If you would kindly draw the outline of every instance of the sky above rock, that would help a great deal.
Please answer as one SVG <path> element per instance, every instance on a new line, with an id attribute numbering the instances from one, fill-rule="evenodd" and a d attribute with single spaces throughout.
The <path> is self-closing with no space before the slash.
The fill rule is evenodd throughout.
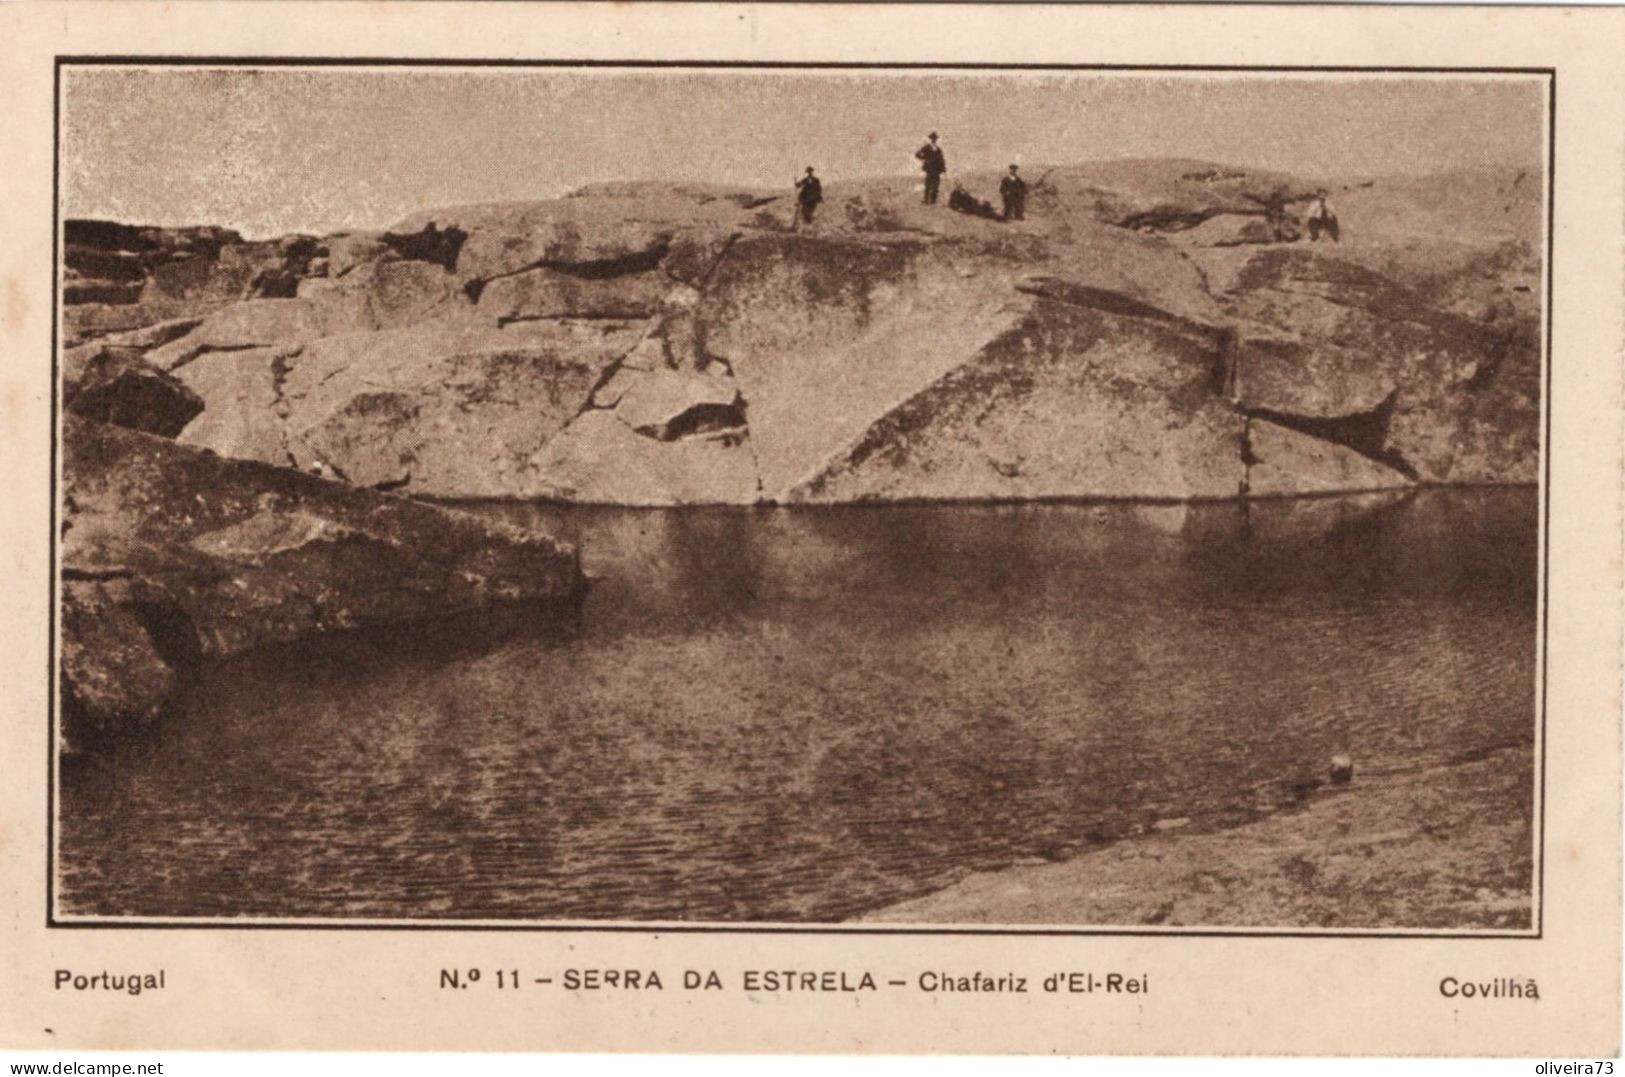
<path id="1" fill-rule="evenodd" d="M 643 179 L 785 187 L 810 163 L 829 181 L 914 173 L 913 151 L 937 129 L 955 173 L 1128 157 L 1182 157 L 1332 179 L 1503 166 L 1538 167 L 1544 159 L 1545 84 L 1529 77 L 1171 75 L 1167 73 L 574 69 L 229 69 L 80 67 L 63 74 L 62 214 L 148 224 L 222 224 L 252 236 L 381 228 L 417 209 L 474 202 L 551 198 L 592 181 Z"/>

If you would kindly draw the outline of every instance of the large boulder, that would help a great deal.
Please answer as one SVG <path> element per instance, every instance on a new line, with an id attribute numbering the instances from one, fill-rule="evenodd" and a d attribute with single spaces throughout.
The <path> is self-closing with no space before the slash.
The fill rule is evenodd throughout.
<path id="1" fill-rule="evenodd" d="M 357 628 L 456 615 L 510 604 L 543 610 L 567 607 L 579 599 L 582 582 L 575 550 L 546 536 L 257 463 L 227 460 L 164 439 L 70 415 L 64 420 L 64 505 L 61 569 L 64 583 L 62 674 L 64 713 L 70 739 L 79 740 L 125 731 L 133 732 L 158 717 L 188 666 L 198 661 Z"/>
<path id="2" fill-rule="evenodd" d="M 232 304 L 207 315 L 194 330 L 147 353 L 148 362 L 172 371 L 207 353 L 252 348 L 297 346 L 316 338 L 344 332 L 375 329 L 378 323 L 366 294 L 347 296 L 251 300 Z"/>
<path id="3" fill-rule="evenodd" d="M 1227 304 L 1239 327 L 1232 361 L 1234 398 L 1243 409 L 1265 417 L 1310 420 L 1309 429 L 1328 435 L 1332 419 L 1361 439 L 1344 442 L 1430 482 L 1534 481 L 1538 460 L 1539 334 L 1515 317 L 1498 322 L 1473 319 L 1434 306 L 1421 294 L 1353 260 L 1316 251 L 1276 249 L 1252 254 L 1233 275 Z"/>
<path id="4" fill-rule="evenodd" d="M 1039 182 L 1035 208 L 1043 208 L 1045 185 L 1057 199 L 1076 205 L 1087 205 L 1096 217 L 1120 227 L 1151 232 L 1174 233 L 1194 229 L 1219 216 L 1259 216 L 1267 203 L 1276 198 L 1290 204 L 1308 199 L 1320 184 L 1313 180 L 1262 170 L 1238 168 L 1194 160 L 1120 159 L 1050 170 L 1047 178 Z"/>
<path id="5" fill-rule="evenodd" d="M 160 586 L 131 578 L 79 579 L 65 571 L 60 596 L 61 629 L 60 644 L 61 697 L 68 747 L 136 734 L 154 724 L 172 702 L 182 684 L 181 668 L 188 664 L 183 631 L 177 636 L 166 629 L 179 620 L 176 605 Z"/>
<path id="6" fill-rule="evenodd" d="M 1224 247 L 1271 244 L 1279 242 L 1278 234 L 1261 212 L 1252 214 L 1235 212 L 1225 212 L 1209 217 L 1196 226 L 1176 232 L 1174 240 L 1181 244 L 1202 247 Z"/>
<path id="7" fill-rule="evenodd" d="M 264 272 L 268 260 L 264 255 L 254 258 L 239 255 L 222 258 L 197 254 L 164 261 L 152 266 L 142 294 L 143 299 L 195 304 L 208 301 L 229 302 L 243 297 L 258 273 Z"/>
<path id="8" fill-rule="evenodd" d="M 176 437 L 205 407 L 202 399 L 174 377 L 144 362 L 138 349 L 92 344 L 69 350 L 64 354 L 63 379 L 63 406 L 73 414 L 166 437 Z"/>
<path id="9" fill-rule="evenodd" d="M 207 354 L 176 371 L 205 400 L 207 411 L 182 434 L 181 441 L 228 455 L 321 471 L 363 486 L 384 486 L 419 494 L 455 497 L 510 496 L 529 485 L 530 457 L 588 405 L 591 393 L 617 358 L 632 348 L 640 331 L 634 324 L 549 322 L 523 332 L 491 329 L 419 328 L 343 334 L 314 339 L 296 348 L 252 349 Z"/>
<path id="10" fill-rule="evenodd" d="M 455 272 L 467 283 L 483 283 L 521 271 L 546 267 L 598 280 L 647 271 L 673 257 L 673 275 L 692 284 L 695 274 L 702 275 L 706 253 L 726 243 L 726 237 L 752 224 L 761 207 L 778 199 L 774 194 L 743 189 L 648 182 L 593 185 L 564 198 L 547 201 L 492 203 L 427 210 L 413 214 L 391 226 L 391 234 L 421 233 L 432 225 L 440 232 L 455 231 L 466 235 L 455 260 Z"/>
<path id="11" fill-rule="evenodd" d="M 163 345 L 188 334 L 202 322 L 202 316 L 176 318 L 155 322 L 136 328 L 110 334 L 100 339 L 101 344 L 139 349 L 143 351 Z"/>
<path id="12" fill-rule="evenodd" d="M 333 278 L 340 278 L 361 266 L 397 256 L 379 233 L 359 232 L 341 234 L 329 237 L 326 244 L 329 252 L 328 258 L 327 275 Z"/>
<path id="13" fill-rule="evenodd" d="M 1148 312 L 1129 313 L 1042 301 L 1014 328 L 870 426 L 848 451 L 790 493 L 793 500 L 842 501 L 863 500 L 1047 498 L 1076 496 L 1178 499 L 1233 497 L 1246 492 L 1242 440 L 1244 418 L 1217 398 L 1214 385 L 1213 338 L 1207 330 Z"/>
<path id="14" fill-rule="evenodd" d="M 694 315 L 700 358 L 727 364 L 746 403 L 764 494 L 777 500 L 818 473 L 878 420 L 969 358 L 977 348 L 1019 324 L 1022 304 L 1012 295 L 1019 264 L 917 241 L 877 245 L 812 237 L 766 235 L 736 242 L 713 274 Z"/>
<path id="15" fill-rule="evenodd" d="M 583 275 L 606 277 L 655 268 L 668 251 L 676 226 L 668 221 L 628 213 L 624 201 L 606 207 L 599 199 L 566 199 L 550 202 L 461 207 L 413 215 L 390 230 L 397 233 L 418 232 L 432 224 L 466 234 L 455 262 L 455 270 L 464 281 L 484 281 L 538 267 L 569 268 Z"/>
<path id="16" fill-rule="evenodd" d="M 432 321 L 460 323 L 474 321 L 473 305 L 450 272 L 428 261 L 395 259 L 360 264 L 341 277 L 304 277 L 299 284 L 297 297 L 330 307 L 354 312 L 351 328 L 385 330 Z"/>
<path id="17" fill-rule="evenodd" d="M 654 269 L 607 277 L 595 277 L 544 267 L 498 278 L 479 291 L 478 308 L 481 317 L 496 326 L 566 317 L 591 317 L 635 319 L 651 317 L 660 307 L 663 295 L 671 287 L 671 281 Z"/>
<path id="18" fill-rule="evenodd" d="M 140 334 L 159 324 L 188 324 L 194 328 L 206 313 L 229 304 L 227 300 L 213 300 L 196 303 L 163 299 L 144 299 L 130 304 L 95 303 L 63 306 L 62 315 L 62 342 L 65 347 L 72 347 L 83 343 Z"/>
<path id="19" fill-rule="evenodd" d="M 286 423 L 289 408 L 282 393 L 290 362 L 300 354 L 301 345 L 278 347 L 255 347 L 218 352 L 175 370 L 175 377 L 204 402 L 203 411 L 178 434 L 181 444 L 207 449 L 224 456 L 296 467 L 301 464 L 290 443 Z"/>

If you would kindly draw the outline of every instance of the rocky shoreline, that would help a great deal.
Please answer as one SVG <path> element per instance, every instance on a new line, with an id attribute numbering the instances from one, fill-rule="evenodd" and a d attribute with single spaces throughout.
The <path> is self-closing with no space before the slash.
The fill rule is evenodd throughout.
<path id="1" fill-rule="evenodd" d="M 1333 929 L 1383 928 L 1526 929 L 1531 926 L 1532 837 L 1530 804 L 1533 757 L 1529 748 L 1505 748 L 1471 759 L 1370 776 L 1357 774 L 1354 784 L 1319 791 L 1298 806 L 1228 829 L 1205 829 L 1184 819 L 1058 863 L 1031 863 L 969 876 L 942 890 L 860 916 L 864 923 L 1132 925 L 1197 928 L 1277 927 L 1284 924 Z"/>
<path id="2" fill-rule="evenodd" d="M 244 652 L 364 628 L 448 619 L 477 610 L 530 609 L 540 618 L 577 607 L 585 585 L 576 551 L 566 544 L 474 517 L 254 462 L 226 460 L 153 434 L 69 415 L 63 427 L 63 507 L 60 573 L 62 734 L 68 751 L 138 735 L 161 717 L 203 663 Z"/>
<path id="3" fill-rule="evenodd" d="M 1522 172 L 1338 185 L 1345 243 L 1281 242 L 1258 208 L 1267 192 L 1313 190 L 1315 181 L 1182 161 L 1137 161 L 1048 169 L 1033 183 L 1025 222 L 990 221 L 920 204 L 911 180 L 830 183 L 819 222 L 797 231 L 784 193 L 651 183 L 601 184 L 560 200 L 425 210 L 381 232 L 250 240 L 221 227 L 160 228 L 71 219 L 64 224 L 63 343 L 62 690 L 71 744 L 152 723 L 197 661 L 323 634 L 507 604 L 568 607 L 583 588 L 575 551 L 546 537 L 506 530 L 408 499 L 518 499 L 643 506 L 1129 499 L 1176 501 L 1395 491 L 1426 484 L 1533 483 L 1539 458 L 1540 190 Z"/>

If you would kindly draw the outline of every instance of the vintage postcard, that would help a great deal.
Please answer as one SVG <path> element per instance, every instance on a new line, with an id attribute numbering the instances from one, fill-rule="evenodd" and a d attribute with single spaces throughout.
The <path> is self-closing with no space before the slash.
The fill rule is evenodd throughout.
<path id="1" fill-rule="evenodd" d="M 1620 1020 L 1621 343 L 1625 338 L 1625 14 L 1618 10 L 989 6 L 20 4 L 7 9 L 3 288 L 8 590 L 0 1047 L 1616 1055 Z"/>

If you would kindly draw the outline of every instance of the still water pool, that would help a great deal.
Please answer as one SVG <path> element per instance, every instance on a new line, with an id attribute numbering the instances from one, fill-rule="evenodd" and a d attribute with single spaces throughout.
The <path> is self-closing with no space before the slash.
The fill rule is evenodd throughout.
<path id="1" fill-rule="evenodd" d="M 644 511 L 504 505 L 461 506 L 577 540 L 594 583 L 578 623 L 497 634 L 465 622 L 258 655 L 211 669 L 172 718 L 145 744 L 64 764 L 59 835 L 61 911 L 109 915 L 833 921 L 947 885 L 965 873 L 1031 857 L 1064 858 L 1174 817 L 1221 827 L 1291 803 L 1340 751 L 1367 772 L 1447 761 L 1534 741 L 1537 506 L 1534 490 L 1499 489 L 1205 506 L 1052 505 Z"/>

